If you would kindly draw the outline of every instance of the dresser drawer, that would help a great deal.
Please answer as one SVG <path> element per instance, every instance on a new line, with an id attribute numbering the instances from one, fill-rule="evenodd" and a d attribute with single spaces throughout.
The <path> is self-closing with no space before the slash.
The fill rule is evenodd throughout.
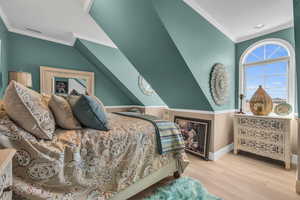
<path id="1" fill-rule="evenodd" d="M 270 143 L 266 143 L 264 142 L 251 139 L 239 138 L 238 143 L 238 149 L 253 153 L 254 153 L 258 155 L 264 156 L 278 160 L 280 160 L 284 161 L 285 159 L 284 150 L 284 146 L 282 145 L 278 145 Z"/>
<path id="2" fill-rule="evenodd" d="M 238 134 L 238 138 L 252 139 L 254 140 L 261 141 L 267 143 L 274 143 L 280 145 L 284 145 L 284 138 L 287 133 L 283 132 L 274 131 L 255 129 L 256 128 L 243 127 L 239 127 L 237 128 Z"/>
<path id="3" fill-rule="evenodd" d="M 286 120 L 276 119 L 266 119 L 262 118 L 246 117 L 240 117 L 238 118 L 237 119 L 237 124 L 238 126 L 254 128 L 262 130 L 267 129 L 267 130 L 280 131 L 286 132 L 287 130 L 287 124 Z"/>

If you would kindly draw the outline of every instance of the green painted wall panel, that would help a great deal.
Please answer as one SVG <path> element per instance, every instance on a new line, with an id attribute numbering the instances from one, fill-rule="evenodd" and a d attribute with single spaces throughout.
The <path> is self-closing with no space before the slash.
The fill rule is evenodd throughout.
<path id="1" fill-rule="evenodd" d="M 138 85 L 138 78 L 139 74 L 135 68 L 120 51 L 120 50 L 102 45 L 83 40 L 79 40 L 80 42 L 85 48 L 80 47 L 81 45 L 76 44 L 80 50 L 84 54 L 93 54 L 96 58 L 98 60 L 98 64 L 95 64 L 100 68 L 106 68 L 108 72 L 106 73 L 111 73 L 116 79 L 120 81 L 120 84 L 126 86 L 127 90 L 133 94 L 143 105 L 150 106 L 165 106 L 165 104 L 157 94 L 152 95 L 148 96 L 142 93 Z M 87 55 L 90 59 L 88 60 L 92 60 L 92 55 Z"/>
<path id="2" fill-rule="evenodd" d="M 181 0 L 166 1 L 164 0 L 153 0 L 156 9 L 165 27 L 188 65 L 188 66 L 214 110 L 218 110 L 231 109 L 235 108 L 235 50 L 235 44 L 231 40 L 218 30 L 200 15 Z M 221 63 L 225 65 L 230 76 L 230 92 L 228 102 L 222 106 L 217 106 L 213 100 L 210 91 L 210 75 L 212 66 L 217 63 Z"/>
<path id="3" fill-rule="evenodd" d="M 1 99 L 5 90 L 5 85 L 7 85 L 7 48 L 8 47 L 7 42 L 7 37 L 8 33 L 7 29 L 2 20 L 1 18 L 0 20 L 0 39 L 1 43 L 0 54 L 0 72 L 2 73 L 2 77 L 0 77 L 0 80 L 2 80 L 2 83 L 0 83 L 0 97 Z"/>
<path id="4" fill-rule="evenodd" d="M 29 37 L 13 33 L 9 33 L 8 38 L 9 45 L 8 52 L 8 71 L 24 71 L 32 73 L 33 83 L 33 89 L 40 91 L 40 79 L 39 66 L 46 66 L 85 71 L 91 71 L 95 73 L 95 94 L 102 100 L 105 105 L 129 105 L 136 104 L 122 91 L 106 76 L 79 53 L 75 48 L 68 46 Z"/>
<path id="5" fill-rule="evenodd" d="M 290 28 L 286 29 L 268 34 L 249 40 L 242 42 L 236 44 L 236 84 L 238 87 L 239 83 L 239 65 L 240 59 L 245 50 L 253 44 L 264 39 L 277 38 L 285 40 L 289 42 L 294 46 L 295 46 L 295 39 L 294 32 L 294 28 Z M 237 101 L 238 103 L 238 95 L 236 95 L 236 104 L 238 108 Z M 237 86 L 236 89 L 236 94 L 239 94 L 239 90 Z"/>
<path id="6" fill-rule="evenodd" d="M 300 0 L 294 0 L 294 25 L 295 41 L 295 45 L 296 63 L 297 81 L 297 91 L 298 99 L 300 99 L 300 89 L 299 85 L 300 75 Z M 300 107 L 299 102 L 298 104 L 298 113 L 300 109 Z M 299 114 L 298 115 L 299 117 Z"/>
<path id="7" fill-rule="evenodd" d="M 77 40 L 74 46 L 78 51 L 83 56 L 98 69 L 104 74 L 111 79 L 118 88 L 119 89 L 125 93 L 134 103 L 135 101 L 135 105 L 144 105 L 125 85 L 103 64 L 81 41 L 82 40 Z"/>
<path id="8" fill-rule="evenodd" d="M 93 5 L 90 12 L 95 21 L 100 25 L 128 59 L 152 86 L 167 105 L 172 108 L 196 109 L 203 110 L 213 110 L 210 104 L 183 58 L 168 33 L 156 12 L 151 1 L 147 0 L 129 0 L 125 1 L 111 0 L 109 1 L 94 1 Z"/>

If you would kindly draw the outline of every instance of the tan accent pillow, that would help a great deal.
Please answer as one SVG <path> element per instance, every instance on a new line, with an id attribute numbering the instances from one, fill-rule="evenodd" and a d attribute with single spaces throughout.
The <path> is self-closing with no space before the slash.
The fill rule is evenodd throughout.
<path id="1" fill-rule="evenodd" d="M 55 130 L 55 123 L 54 118 L 51 112 L 45 104 L 43 104 L 42 99 L 40 94 L 14 81 L 11 81 L 6 90 L 4 97 L 4 106 L 7 113 L 9 117 L 13 120 L 22 128 L 26 130 L 34 135 L 38 138 L 43 139 L 52 139 L 53 134 Z"/>
<path id="2" fill-rule="evenodd" d="M 53 113 L 55 117 L 56 122 L 61 128 L 68 129 L 80 129 L 82 128 L 80 124 L 74 116 L 72 112 L 71 106 L 69 105 L 68 101 L 64 98 L 53 94 L 49 102 L 49 106 Z"/>

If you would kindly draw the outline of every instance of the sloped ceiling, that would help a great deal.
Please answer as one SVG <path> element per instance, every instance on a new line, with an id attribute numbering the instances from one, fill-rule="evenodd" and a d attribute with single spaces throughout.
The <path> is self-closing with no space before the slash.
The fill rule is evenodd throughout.
<path id="1" fill-rule="evenodd" d="M 137 99 L 141 105 L 150 106 L 167 106 L 158 95 L 154 94 L 150 96 L 143 94 L 138 85 L 138 79 L 139 73 L 135 68 L 127 59 L 118 49 L 113 48 L 98 44 L 83 40 L 78 40 L 75 45 L 75 46 L 79 51 L 83 55 L 102 71 L 106 73 L 110 77 L 114 80 L 115 83 L 119 83 L 119 87 L 123 88 L 127 94 L 133 98 Z"/>
<path id="2" fill-rule="evenodd" d="M 151 1 L 147 0 L 129 0 L 125 1 L 111 0 L 109 1 L 95 1 L 91 9 L 90 13 L 96 22 L 100 25 L 122 52 L 136 68 L 138 72 L 142 74 L 168 106 L 172 108 L 194 109 L 205 110 L 212 110 L 212 106 L 206 98 L 203 92 L 186 63 L 164 26 L 156 12 Z"/>

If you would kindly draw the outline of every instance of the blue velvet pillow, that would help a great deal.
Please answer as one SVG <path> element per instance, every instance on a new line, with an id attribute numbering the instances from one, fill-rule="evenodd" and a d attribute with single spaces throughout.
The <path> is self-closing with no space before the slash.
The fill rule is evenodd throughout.
<path id="1" fill-rule="evenodd" d="M 78 96 L 73 98 L 76 100 L 73 99 L 70 103 L 73 112 L 79 122 L 84 126 L 88 128 L 90 128 L 104 131 L 108 131 L 109 130 L 108 125 L 108 121 L 104 106 L 100 103 L 93 97 L 85 95 Z"/>

